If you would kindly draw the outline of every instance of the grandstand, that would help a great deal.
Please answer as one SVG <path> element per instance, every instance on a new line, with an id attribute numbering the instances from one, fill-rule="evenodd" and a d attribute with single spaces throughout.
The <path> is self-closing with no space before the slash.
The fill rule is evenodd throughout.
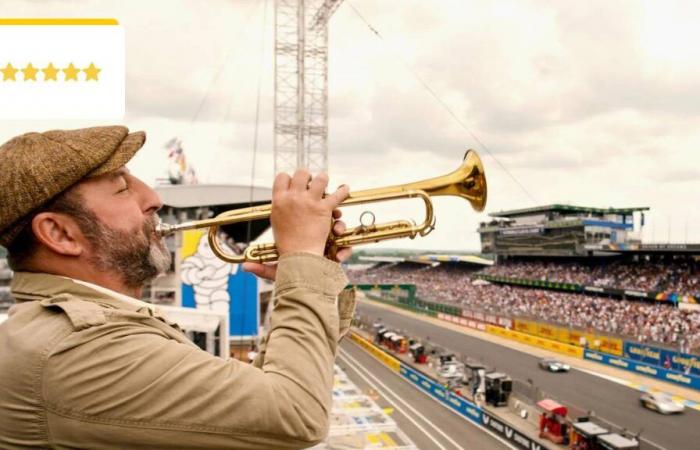
<path id="1" fill-rule="evenodd" d="M 648 211 L 648 207 L 622 208 L 595 208 L 555 204 L 546 206 L 497 212 L 489 214 L 494 219 L 489 222 L 481 223 L 478 230 L 481 236 L 482 252 L 499 256 L 527 255 L 546 256 L 590 256 L 596 254 L 606 254 L 609 247 L 631 247 L 640 244 L 641 229 L 644 223 L 643 211 Z"/>
<path id="2" fill-rule="evenodd" d="M 449 255 L 425 255 L 404 257 L 403 261 L 374 259 L 373 265 L 350 271 L 350 278 L 354 283 L 371 285 L 388 284 L 414 285 L 417 300 L 451 305 L 480 314 L 494 314 L 511 319 L 531 320 L 603 336 L 598 343 L 613 339 L 626 340 L 670 347 L 686 352 L 700 352 L 700 245 L 645 245 L 639 240 L 645 208 L 590 208 L 562 205 L 552 205 L 541 207 L 493 213 L 494 220 L 480 225 L 483 253 L 492 258 L 456 258 Z"/>

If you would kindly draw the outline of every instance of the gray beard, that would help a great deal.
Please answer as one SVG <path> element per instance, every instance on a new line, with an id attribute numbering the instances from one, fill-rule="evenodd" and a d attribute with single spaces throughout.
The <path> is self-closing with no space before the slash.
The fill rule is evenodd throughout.
<path id="1" fill-rule="evenodd" d="M 95 223 L 85 235 L 92 245 L 94 253 L 90 262 L 100 271 L 113 273 L 120 277 L 126 286 L 133 288 L 140 288 L 147 282 L 159 275 L 166 272 L 171 263 L 171 255 L 161 239 L 155 236 L 153 232 L 156 221 L 154 216 L 145 222 L 143 228 L 130 232 L 113 229 L 101 222 Z"/>

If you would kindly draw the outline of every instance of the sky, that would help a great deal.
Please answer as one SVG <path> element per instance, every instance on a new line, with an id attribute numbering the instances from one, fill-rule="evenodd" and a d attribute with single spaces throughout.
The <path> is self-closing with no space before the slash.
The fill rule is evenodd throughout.
<path id="1" fill-rule="evenodd" d="M 649 206 L 643 238 L 646 242 L 700 242 L 700 101 L 700 3 L 691 1 L 566 1 L 346 0 L 331 19 L 329 37 L 329 169 L 332 188 L 347 182 L 353 190 L 411 182 L 444 174 L 457 168 L 466 149 L 475 149 L 484 161 L 489 191 L 485 213 L 476 213 L 460 198 L 436 198 L 437 229 L 426 238 L 386 242 L 382 246 L 463 251 L 479 249 L 478 226 L 490 212 L 557 203 L 599 207 Z M 179 137 L 202 182 L 271 185 L 273 177 L 273 0 L 206 0 L 35 1 L 3 0 L 4 17 L 115 17 L 126 32 L 126 115 L 121 123 L 133 130 L 146 130 L 149 140 L 129 166 L 132 172 L 150 184 L 165 174 L 167 163 L 164 145 L 171 137 Z M 93 120 L 33 121 L 0 121 L 0 142 L 24 132 L 112 124 Z M 423 219 L 418 203 L 401 202 L 370 207 L 379 222 L 401 218 Z M 355 225 L 360 209 L 346 210 L 347 225 Z M 260 103 L 256 153 L 256 109 L 259 85 Z"/>

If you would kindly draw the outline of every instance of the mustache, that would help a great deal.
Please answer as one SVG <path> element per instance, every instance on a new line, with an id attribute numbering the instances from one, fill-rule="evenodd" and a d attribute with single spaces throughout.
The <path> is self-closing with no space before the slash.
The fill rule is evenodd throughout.
<path id="1" fill-rule="evenodd" d="M 143 229 L 144 233 L 150 240 L 154 240 L 159 241 L 160 239 L 156 233 L 156 228 L 159 222 L 160 222 L 160 218 L 155 213 L 145 219 L 143 225 Z"/>

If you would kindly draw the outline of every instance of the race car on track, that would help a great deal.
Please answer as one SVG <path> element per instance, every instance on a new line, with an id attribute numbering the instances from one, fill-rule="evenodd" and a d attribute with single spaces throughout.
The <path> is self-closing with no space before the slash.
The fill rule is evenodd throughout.
<path id="1" fill-rule="evenodd" d="M 646 408 L 664 414 L 673 414 L 682 413 L 684 410 L 684 405 L 673 400 L 670 395 L 663 393 L 653 392 L 646 392 L 641 395 L 640 400 L 641 404 Z"/>
<path id="2" fill-rule="evenodd" d="M 545 358 L 538 361 L 539 367 L 550 372 L 567 372 L 570 370 L 570 366 L 555 359 L 551 358 Z"/>

